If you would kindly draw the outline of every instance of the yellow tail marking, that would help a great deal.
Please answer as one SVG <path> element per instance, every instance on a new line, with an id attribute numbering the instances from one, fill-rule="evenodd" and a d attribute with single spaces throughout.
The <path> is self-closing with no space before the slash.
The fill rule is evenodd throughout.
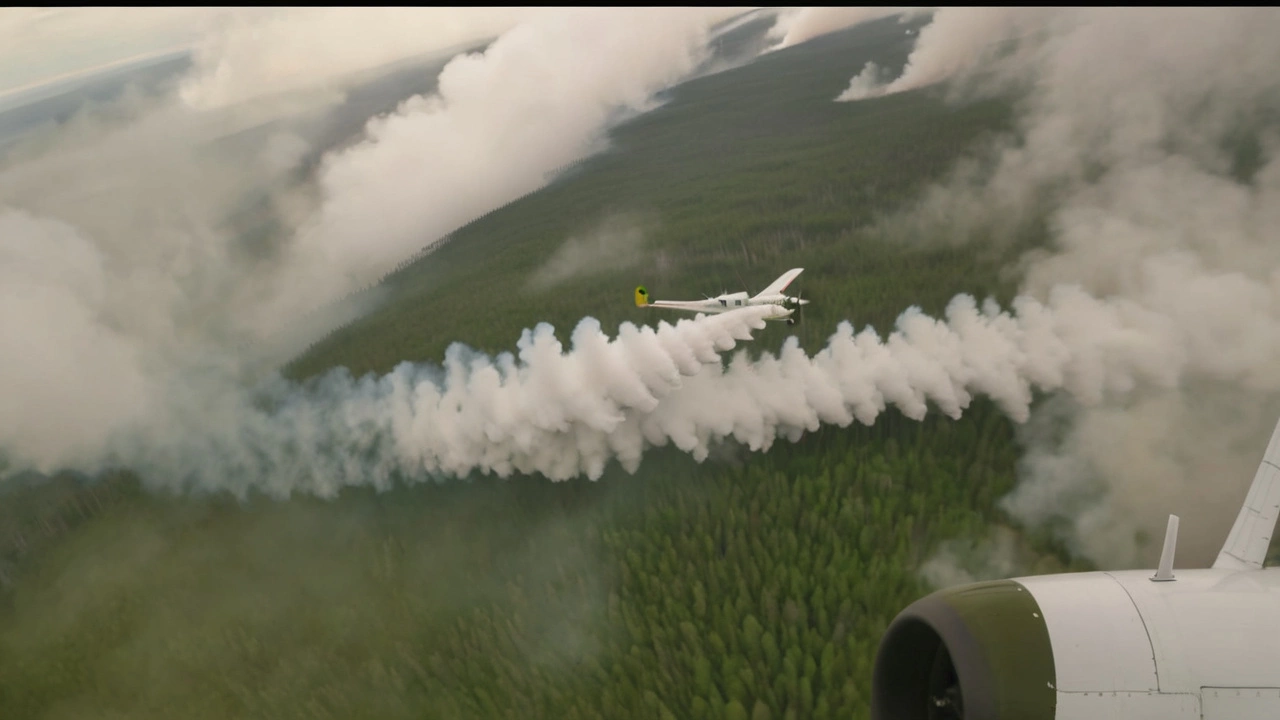
<path id="1" fill-rule="evenodd" d="M 638 286 L 635 291 L 635 303 L 637 307 L 644 307 L 649 304 L 649 297 L 646 289 L 642 286 Z"/>

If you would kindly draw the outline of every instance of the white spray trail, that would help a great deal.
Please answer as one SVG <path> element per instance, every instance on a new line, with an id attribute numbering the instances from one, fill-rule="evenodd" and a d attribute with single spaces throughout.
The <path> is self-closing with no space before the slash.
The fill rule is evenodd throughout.
<path id="1" fill-rule="evenodd" d="M 692 426 L 674 417 L 661 426 L 646 422 L 686 377 L 694 376 L 764 324 L 760 307 L 648 328 L 625 324 L 611 341 L 592 317 L 581 321 L 572 336 L 573 350 L 565 354 L 550 325 L 523 332 L 517 358 L 506 352 L 493 359 L 452 345 L 443 368 L 404 363 L 386 375 L 354 379 L 342 368 L 304 387 L 280 380 L 255 402 L 239 397 L 234 407 L 206 408 L 185 416 L 205 427 L 170 432 L 175 442 L 161 448 L 137 443 L 123 461 L 153 470 L 150 477 L 161 482 L 185 481 L 199 488 L 229 488 L 241 493 L 252 487 L 283 497 L 297 490 L 330 496 L 347 485 L 388 486 L 395 477 L 460 476 L 477 470 L 506 476 L 514 472 L 537 473 L 559 480 L 583 474 L 599 478 L 607 461 L 615 458 L 634 471 L 646 444 L 671 441 L 690 452 L 705 444 Z"/>
<path id="2" fill-rule="evenodd" d="M 778 356 L 766 353 L 754 361 L 740 352 L 725 366 L 718 355 L 765 326 L 759 307 L 646 328 L 623 324 L 616 339 L 607 338 L 594 318 L 583 319 L 572 334 L 572 350 L 566 352 L 545 323 L 521 336 L 518 357 L 505 353 L 494 359 L 453 346 L 443 368 L 405 363 L 388 374 L 354 379 L 342 369 L 302 387 L 280 380 L 256 406 L 246 401 L 227 412 L 228 423 L 213 422 L 218 413 L 202 406 L 197 426 L 173 433 L 177 441 L 161 450 L 139 446 L 122 456 L 159 483 L 247 492 L 251 487 L 281 498 L 297 491 L 331 496 L 348 485 L 390 486 L 393 482 L 480 472 L 541 474 L 556 481 L 582 475 L 597 479 L 611 460 L 634 473 L 646 448 L 671 444 L 703 461 L 715 443 L 731 439 L 754 451 L 767 450 L 779 436 L 794 440 L 824 424 L 872 423 L 891 404 L 913 419 L 922 419 L 931 405 L 957 419 L 977 393 L 991 397 L 1015 422 L 1027 420 L 1034 391 L 1067 391 L 1085 404 L 1145 385 L 1176 386 L 1188 366 L 1185 358 L 1170 357 L 1167 349 L 1182 345 L 1169 318 L 1129 303 L 1108 304 L 1069 286 L 1060 286 L 1043 303 L 1029 297 L 1017 297 L 1010 312 L 961 294 L 947 307 L 945 323 L 911 308 L 884 339 L 871 327 L 857 333 L 843 321 L 824 349 L 810 357 L 789 337 Z"/>

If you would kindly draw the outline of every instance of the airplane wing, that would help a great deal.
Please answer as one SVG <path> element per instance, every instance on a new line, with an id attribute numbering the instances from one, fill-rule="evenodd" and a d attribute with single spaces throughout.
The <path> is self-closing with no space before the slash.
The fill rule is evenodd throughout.
<path id="1" fill-rule="evenodd" d="M 1213 565 L 1214 568 L 1249 569 L 1262 569 L 1280 509 L 1280 424 L 1277 424 L 1243 505 L 1223 547 Z"/>
<path id="2" fill-rule="evenodd" d="M 756 299 L 765 296 L 774 295 L 782 292 L 799 274 L 803 272 L 803 268 L 793 268 L 780 276 L 772 283 L 753 298 Z"/>

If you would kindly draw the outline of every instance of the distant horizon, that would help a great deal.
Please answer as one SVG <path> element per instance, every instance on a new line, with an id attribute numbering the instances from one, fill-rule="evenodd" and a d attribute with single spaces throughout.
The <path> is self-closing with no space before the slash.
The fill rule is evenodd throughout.
<path id="1" fill-rule="evenodd" d="M 194 49 L 194 44 L 185 44 L 158 51 L 143 53 L 78 70 L 64 73 L 35 82 L 5 90 L 0 90 L 0 112 L 11 110 L 44 99 L 66 90 L 65 86 L 78 82 L 90 82 L 94 79 L 112 72 L 139 66 L 158 63 L 191 53 Z"/>
<path id="2" fill-rule="evenodd" d="M 0 104 L 9 105 L 32 94 L 38 95 L 59 84 L 91 78 L 95 75 L 185 51 L 192 51 L 210 31 L 240 13 L 228 8 L 18 8 L 0 10 L 0 84 Z"/>
<path id="3" fill-rule="evenodd" d="M 131 12 L 94 8 L 17 8 L 0 9 L 0 82 L 0 113 L 51 96 L 70 83 L 89 81 L 102 74 L 193 52 L 224 30 L 243 24 L 260 32 L 307 32 L 321 27 L 325 33 L 351 19 L 391 32 L 393 49 L 355 62 L 351 69 L 366 70 L 470 44 L 481 38 L 495 38 L 525 13 L 512 8 L 487 7 L 472 10 L 443 8 L 362 10 L 309 7 L 298 9 L 225 7 L 185 8 L 136 8 Z M 721 22 L 731 24 L 765 8 L 748 7 Z M 254 57 L 249 63 L 280 61 Z"/>

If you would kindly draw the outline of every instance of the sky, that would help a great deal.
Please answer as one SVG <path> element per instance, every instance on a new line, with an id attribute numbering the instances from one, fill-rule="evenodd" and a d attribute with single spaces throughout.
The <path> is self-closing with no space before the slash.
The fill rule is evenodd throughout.
<path id="1" fill-rule="evenodd" d="M 54 81 L 107 69 L 114 65 L 193 47 L 203 32 L 230 17 L 232 9 L 207 7 L 175 8 L 9 8 L 0 9 L 0 98 Z"/>
<path id="2" fill-rule="evenodd" d="M 242 76 L 246 71 L 266 77 L 320 75 L 325 71 L 298 65 L 300 42 L 305 39 L 308 63 L 339 63 L 343 69 L 364 69 L 486 36 L 495 36 L 538 10 L 499 7 L 483 8 L 278 8 L 182 7 L 170 8 L 0 8 L 0 101 L 56 81 L 87 75 L 132 62 L 188 50 L 217 61 L 192 103 L 223 102 L 226 87 L 244 85 Z M 366 42 L 351 42 L 352 36 L 377 38 Z"/>

